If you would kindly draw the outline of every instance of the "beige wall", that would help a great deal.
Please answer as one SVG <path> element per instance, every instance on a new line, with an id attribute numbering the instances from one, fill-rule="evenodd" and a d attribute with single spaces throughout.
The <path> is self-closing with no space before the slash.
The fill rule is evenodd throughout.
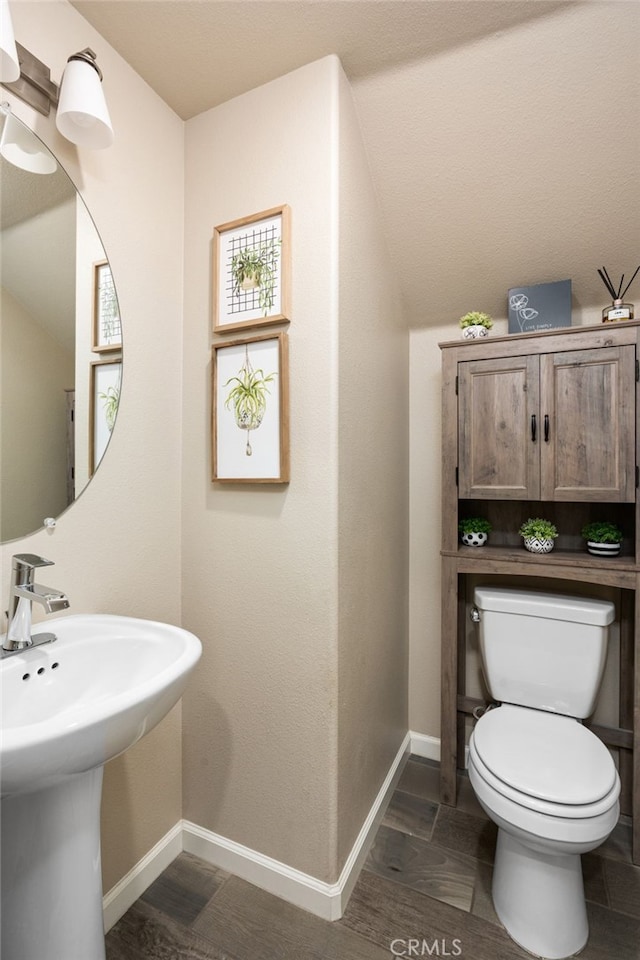
<path id="1" fill-rule="evenodd" d="M 41 117 L 3 87 L 2 96 L 56 153 L 87 201 L 110 257 L 125 321 L 125 368 L 122 407 L 109 453 L 94 480 L 76 504 L 59 521 L 54 533 L 40 532 L 2 547 L 0 574 L 1 609 L 6 609 L 11 554 L 22 551 L 37 552 L 56 562 L 46 581 L 68 593 L 72 613 L 105 611 L 180 622 L 180 539 L 179 530 L 181 405 L 183 181 L 183 125 L 67 2 L 12 2 L 11 9 L 17 40 L 50 66 L 53 79 L 59 80 L 68 55 L 89 45 L 99 54 L 116 137 L 110 151 L 79 151 L 56 133 L 53 117 Z M 179 708 L 125 756 L 107 765 L 103 807 L 103 870 L 107 890 L 173 826 L 181 813 L 181 728 Z"/>
<path id="2" fill-rule="evenodd" d="M 339 865 L 343 864 L 407 731 L 408 499 L 409 419 L 408 415 L 409 343 L 397 284 L 390 263 L 350 86 L 343 71 L 339 71 L 339 246 L 338 431 L 339 470 L 338 475 L 338 755 Z"/>
<path id="3" fill-rule="evenodd" d="M 337 399 L 334 365 L 337 331 L 335 293 L 334 124 L 333 88 L 336 65 L 329 59 L 282 78 L 195 118 L 186 125 L 185 311 L 183 470 L 183 623 L 203 640 L 204 656 L 183 703 L 185 818 L 324 880 L 333 878 L 335 867 L 329 836 L 335 831 L 336 670 L 337 566 L 337 452 L 335 442 Z M 211 247 L 213 226 L 284 203 L 292 210 L 293 320 L 290 326 L 291 485 L 266 487 L 211 484 L 210 462 Z"/>
<path id="4" fill-rule="evenodd" d="M 186 818 L 325 881 L 335 881 L 406 731 L 406 604 L 405 563 L 407 462 L 406 389 L 388 390 L 407 367 L 407 336 L 400 333 L 387 258 L 349 91 L 337 58 L 323 59 L 193 119 L 187 124 L 186 211 L 183 601 L 184 624 L 204 639 L 204 661 L 184 700 L 185 749 L 184 784 Z M 210 484 L 209 434 L 210 249 L 213 226 L 285 202 L 292 210 L 293 309 L 290 327 L 291 485 L 274 489 Z M 350 292 L 356 263 L 363 294 L 359 302 Z M 389 441 L 389 462 L 382 467 L 377 451 Z M 354 529 L 362 535 L 351 545 Z"/>

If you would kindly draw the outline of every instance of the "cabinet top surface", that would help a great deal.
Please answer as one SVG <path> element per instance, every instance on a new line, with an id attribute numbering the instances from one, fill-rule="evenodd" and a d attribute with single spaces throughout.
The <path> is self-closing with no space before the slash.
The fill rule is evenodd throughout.
<path id="1" fill-rule="evenodd" d="M 598 340 L 602 340 L 602 344 L 609 342 L 613 345 L 623 342 L 636 342 L 640 320 L 629 320 L 615 323 L 603 323 L 595 325 L 560 328 L 517 334 L 509 334 L 501 336 L 492 336 L 476 339 L 462 339 L 440 342 L 439 347 L 443 350 L 455 348 L 465 350 L 480 350 L 489 348 L 493 345 L 518 344 L 526 343 L 532 349 L 539 340 L 541 345 L 552 347 L 546 342 L 551 338 L 557 338 L 561 340 L 582 334 Z"/>

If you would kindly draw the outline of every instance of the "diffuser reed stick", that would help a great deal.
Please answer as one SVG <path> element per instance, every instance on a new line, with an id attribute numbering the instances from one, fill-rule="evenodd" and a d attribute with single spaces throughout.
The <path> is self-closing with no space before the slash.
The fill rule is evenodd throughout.
<path id="1" fill-rule="evenodd" d="M 632 319 L 634 318 L 634 305 L 629 303 L 624 303 L 624 298 L 640 269 L 640 264 L 636 269 L 628 283 L 624 286 L 625 275 L 623 273 L 617 288 L 613 282 L 605 266 L 598 268 L 598 272 L 612 300 L 611 306 L 605 308 L 602 312 L 602 322 L 609 322 Z"/>

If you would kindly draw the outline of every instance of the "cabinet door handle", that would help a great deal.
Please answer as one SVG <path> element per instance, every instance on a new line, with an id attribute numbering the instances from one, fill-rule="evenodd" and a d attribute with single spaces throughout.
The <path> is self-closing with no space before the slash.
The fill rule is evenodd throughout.
<path id="1" fill-rule="evenodd" d="M 550 425 L 549 416 L 547 413 L 544 417 L 544 441 L 549 443 L 549 433 Z"/>
<path id="2" fill-rule="evenodd" d="M 531 438 L 532 442 L 536 442 L 537 432 L 537 427 L 536 416 L 534 413 L 531 417 Z"/>

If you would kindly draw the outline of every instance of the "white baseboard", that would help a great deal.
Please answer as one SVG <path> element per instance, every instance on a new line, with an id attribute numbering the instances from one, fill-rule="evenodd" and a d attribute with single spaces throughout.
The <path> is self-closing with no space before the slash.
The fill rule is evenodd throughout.
<path id="1" fill-rule="evenodd" d="M 409 752 L 410 737 L 407 733 L 354 844 L 337 882 L 329 884 L 292 868 L 287 865 L 189 822 L 183 821 L 183 842 L 185 850 L 291 903 L 327 920 L 335 920 L 341 917 L 363 863 Z"/>
<path id="2" fill-rule="evenodd" d="M 399 780 L 410 753 L 411 734 L 407 733 L 402 743 L 354 844 L 341 873 L 338 883 L 341 888 L 341 906 L 340 913 L 331 919 L 339 919 L 343 913 L 363 865 L 366 859 L 378 828 L 384 816 L 389 802 Z"/>
<path id="3" fill-rule="evenodd" d="M 188 821 L 180 821 L 165 836 L 125 877 L 104 896 L 103 903 L 105 931 L 109 930 L 144 891 L 182 850 L 186 851 L 324 919 L 335 920 L 341 917 L 409 753 L 412 737 L 407 734 L 367 816 L 337 882 L 329 884 Z"/>
<path id="4" fill-rule="evenodd" d="M 410 731 L 411 749 L 411 754 L 422 758 L 440 762 L 441 756 L 441 739 Z M 464 768 L 468 768 L 468 746 L 465 746 L 464 759 Z"/>
<path id="5" fill-rule="evenodd" d="M 111 928 L 158 877 L 183 849 L 182 834 L 182 822 L 178 822 L 117 884 L 108 891 L 103 898 L 103 916 L 105 933 Z"/>
<path id="6" fill-rule="evenodd" d="M 420 757 L 440 762 L 440 739 L 411 731 L 410 734 L 411 754 Z"/>

